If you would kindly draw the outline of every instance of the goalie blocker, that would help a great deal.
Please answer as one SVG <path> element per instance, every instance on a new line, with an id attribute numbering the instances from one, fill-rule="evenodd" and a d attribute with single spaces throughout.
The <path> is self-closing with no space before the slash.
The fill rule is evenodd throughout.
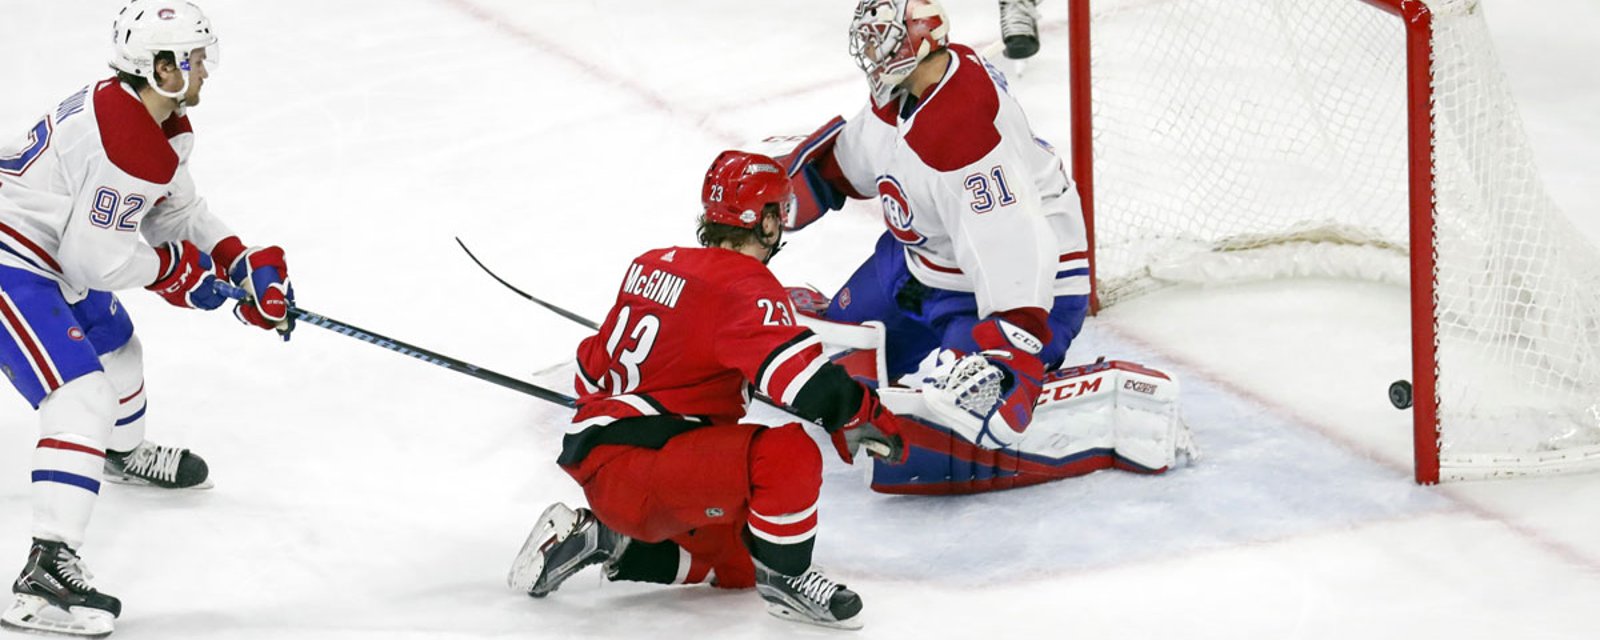
<path id="1" fill-rule="evenodd" d="M 933 495 L 966 494 L 1022 487 L 1112 468 L 1143 474 L 1160 474 L 1197 454 L 1178 407 L 1179 383 L 1173 375 L 1132 362 L 1104 360 L 1047 373 L 1031 424 L 1018 442 L 1000 449 L 979 446 L 979 429 L 971 424 L 942 418 L 919 389 L 892 387 L 883 378 L 876 346 L 882 341 L 882 327 L 838 323 L 805 316 L 801 321 L 831 347 L 844 348 L 832 358 L 858 380 L 876 385 L 884 406 L 902 418 L 901 433 L 908 460 L 900 465 L 873 464 L 870 474 L 871 488 L 879 493 Z"/>

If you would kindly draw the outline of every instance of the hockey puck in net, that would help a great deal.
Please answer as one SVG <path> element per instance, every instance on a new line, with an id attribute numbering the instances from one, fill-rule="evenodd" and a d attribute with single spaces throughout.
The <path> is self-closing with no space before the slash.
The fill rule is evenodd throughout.
<path id="1" fill-rule="evenodd" d="M 1411 384 L 1405 380 L 1397 380 L 1390 385 L 1388 391 L 1389 399 L 1395 408 L 1403 410 L 1411 407 L 1413 402 L 1413 390 Z"/>

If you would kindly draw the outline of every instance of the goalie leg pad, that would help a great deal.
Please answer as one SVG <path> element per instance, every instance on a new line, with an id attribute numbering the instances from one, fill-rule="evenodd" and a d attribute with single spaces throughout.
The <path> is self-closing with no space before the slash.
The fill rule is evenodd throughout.
<path id="1" fill-rule="evenodd" d="M 885 406 L 908 420 L 901 431 L 908 453 L 907 463 L 896 466 L 874 462 L 870 486 L 881 493 L 936 495 L 976 493 L 1027 486 L 1112 468 L 1147 474 L 1162 474 L 1183 460 L 1198 457 L 1178 408 L 1178 382 L 1169 374 L 1128 362 L 1103 361 L 1048 374 L 1032 423 L 1022 440 L 1012 447 L 992 451 L 975 443 L 978 434 L 943 424 L 919 391 L 897 389 L 879 390 Z"/>

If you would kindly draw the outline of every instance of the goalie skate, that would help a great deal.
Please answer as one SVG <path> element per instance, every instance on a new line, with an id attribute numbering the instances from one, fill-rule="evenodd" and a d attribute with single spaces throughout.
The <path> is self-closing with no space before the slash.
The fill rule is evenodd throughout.
<path id="1" fill-rule="evenodd" d="M 63 543 L 35 539 L 28 563 L 13 585 L 14 599 L 12 604 L 0 617 L 0 626 L 16 630 L 86 637 L 105 637 L 114 631 L 114 619 L 120 612 L 120 601 L 96 590 L 87 583 L 91 577 L 81 564 L 77 554 Z"/>
<path id="2" fill-rule="evenodd" d="M 611 530 L 597 520 L 589 509 L 581 508 L 574 510 L 559 502 L 545 509 L 514 561 L 507 578 L 509 587 L 539 599 L 556 590 L 564 581 L 584 568 L 597 563 L 611 564 L 620 558 L 630 539 Z"/>

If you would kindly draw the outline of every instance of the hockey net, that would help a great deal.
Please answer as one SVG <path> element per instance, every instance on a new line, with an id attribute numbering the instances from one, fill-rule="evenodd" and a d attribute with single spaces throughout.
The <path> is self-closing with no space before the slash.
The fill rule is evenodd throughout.
<path id="1" fill-rule="evenodd" d="M 1419 482 L 1600 469 L 1600 256 L 1546 195 L 1477 0 L 1072 0 L 1074 163 L 1092 225 L 1098 301 L 1102 307 L 1178 282 L 1211 283 L 1301 276 L 1362 278 L 1411 287 L 1416 474 Z"/>

